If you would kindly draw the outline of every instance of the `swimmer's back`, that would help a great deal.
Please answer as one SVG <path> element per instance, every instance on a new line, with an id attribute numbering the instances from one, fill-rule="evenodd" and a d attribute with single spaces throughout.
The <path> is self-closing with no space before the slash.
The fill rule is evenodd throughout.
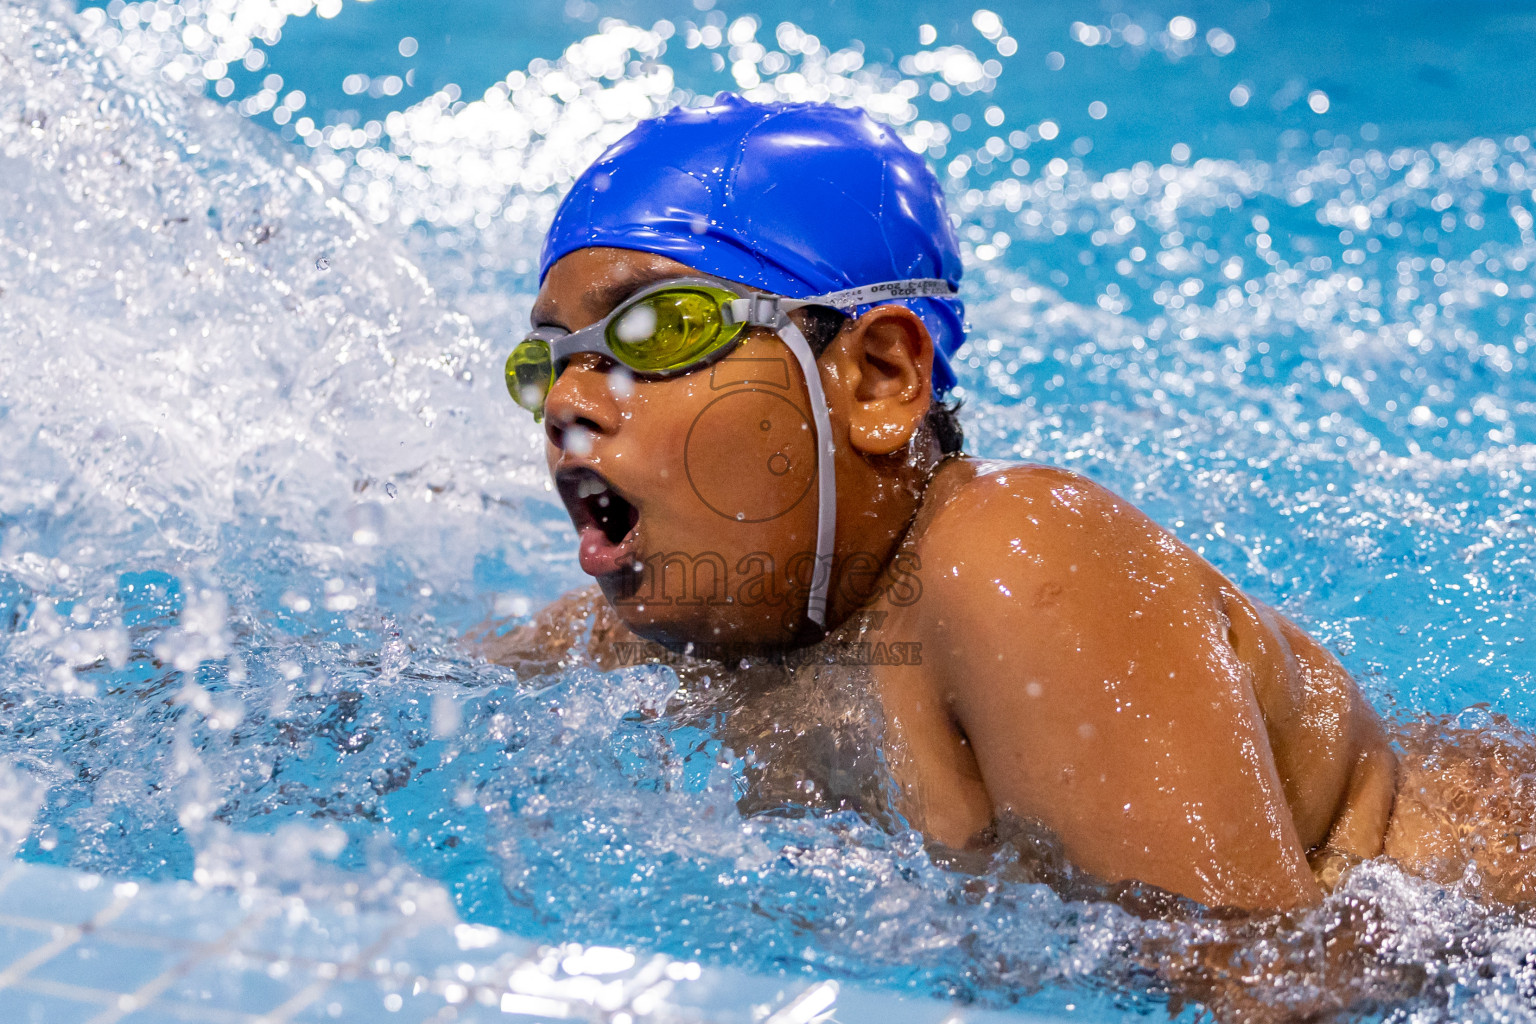
<path id="1" fill-rule="evenodd" d="M 921 634 L 929 685 L 949 710 L 976 771 L 972 774 L 987 791 L 993 813 L 1038 820 L 1062 839 L 1069 859 L 1107 880 L 1138 878 L 1209 903 L 1285 906 L 1313 903 L 1320 893 L 1310 865 L 1326 884 L 1342 862 L 1379 855 L 1393 800 L 1394 760 L 1379 720 L 1342 666 L 1299 628 L 1246 596 L 1198 555 L 1127 502 L 1086 479 L 1060 469 L 949 460 L 935 479 L 909 542 L 921 565 L 924 600 L 894 616 L 888 629 Z M 948 802 L 930 788 L 928 804 L 976 805 L 976 795 L 956 792 Z M 911 737 L 912 749 L 933 749 L 933 738 Z"/>

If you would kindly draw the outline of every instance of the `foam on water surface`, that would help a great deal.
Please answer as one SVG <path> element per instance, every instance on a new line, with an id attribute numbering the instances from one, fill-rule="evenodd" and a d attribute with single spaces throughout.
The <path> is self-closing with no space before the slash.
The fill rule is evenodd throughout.
<path id="1" fill-rule="evenodd" d="M 976 879 L 935 866 L 917 838 L 846 814 L 743 818 L 736 806 L 747 768 L 693 716 L 659 715 L 678 685 L 668 669 L 575 670 L 529 683 L 474 659 L 458 638 L 486 615 L 523 616 L 580 579 L 565 518 L 546 488 L 537 431 L 506 402 L 498 363 L 530 302 L 535 244 L 565 181 L 628 125 L 728 73 L 742 89 L 861 102 L 899 127 L 947 174 L 967 251 L 972 342 L 959 364 L 971 451 L 1066 464 L 1120 489 L 1261 598 L 1274 602 L 1338 650 L 1375 700 L 1403 718 L 1481 703 L 1535 726 L 1529 639 L 1531 524 L 1536 156 L 1523 133 L 1391 148 L 1302 133 L 1271 156 L 1147 158 L 1096 169 L 1048 117 L 990 120 L 988 82 L 1001 82 L 1005 26 L 971 18 L 981 41 L 932 40 L 885 60 L 850 41 L 703 15 L 663 27 L 615 24 L 509 74 L 476 102 L 444 89 L 368 127 L 311 121 L 304 152 L 166 78 L 242 60 L 265 23 L 205 33 L 248 49 L 219 56 L 186 31 L 234 5 L 135 5 L 79 22 L 64 8 L 7 0 L 0 12 L 0 607 L 0 838 L 27 858 L 130 877 L 338 901 L 361 879 L 440 882 L 465 918 L 540 940 L 610 944 L 767 972 L 1100 1019 L 1158 1009 L 1166 994 L 1148 965 L 1220 951 L 1237 971 L 1278 962 L 1262 1000 L 1303 1006 L 1325 987 L 1316 950 L 1328 934 L 1362 937 L 1344 989 L 1362 1011 L 1408 1020 L 1532 1020 L 1531 923 L 1374 863 L 1316 911 L 1258 924 L 1146 922 L 1109 903 L 1065 900 L 996 866 Z M 1111 43 L 1146 60 L 1222 60 L 1228 39 L 1160 17 L 1073 27 L 1058 45 L 1072 61 Z M 975 96 L 974 134 L 938 105 Z"/>

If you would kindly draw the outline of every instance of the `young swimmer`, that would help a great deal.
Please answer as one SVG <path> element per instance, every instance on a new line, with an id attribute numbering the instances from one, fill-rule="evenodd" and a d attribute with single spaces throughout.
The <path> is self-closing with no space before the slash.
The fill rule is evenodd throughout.
<path id="1" fill-rule="evenodd" d="M 545 245 L 532 333 L 508 359 L 508 388 L 544 425 L 551 475 L 578 531 L 580 563 L 603 592 L 570 595 L 518 630 L 487 642 L 487 655 L 533 672 L 550 668 L 572 646 L 611 666 L 640 641 L 706 661 L 754 736 L 771 731 L 809 698 L 738 665 L 860 661 L 867 694 L 884 715 L 886 752 L 904 818 L 937 844 L 964 850 L 1012 819 L 1044 829 L 1075 868 L 1108 882 L 1134 879 L 1212 906 L 1283 910 L 1314 905 L 1347 865 L 1384 854 L 1444 882 L 1472 879 L 1493 900 L 1536 900 L 1536 806 L 1496 795 L 1495 779 L 1536 771 L 1527 742 L 1485 739 L 1472 757 L 1438 734 L 1416 733 L 1400 752 L 1341 664 L 1295 624 L 1243 593 L 1200 556 L 1123 500 L 1088 479 L 1048 466 L 990 463 L 961 455 L 953 408 L 939 401 L 955 380 L 948 360 L 963 340 L 959 252 L 938 184 L 920 156 L 860 112 L 820 104 L 758 105 L 727 96 L 708 109 L 679 110 L 640 125 L 583 173 L 562 204 Z"/>

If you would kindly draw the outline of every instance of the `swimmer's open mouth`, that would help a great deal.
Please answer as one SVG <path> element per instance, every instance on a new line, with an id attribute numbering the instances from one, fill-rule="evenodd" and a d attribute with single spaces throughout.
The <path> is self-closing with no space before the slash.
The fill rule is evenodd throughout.
<path id="1" fill-rule="evenodd" d="M 555 480 L 557 489 L 580 536 L 580 560 L 583 571 L 595 577 L 609 574 L 627 566 L 632 556 L 632 542 L 639 519 L 639 509 L 598 473 L 590 468 L 581 467 L 558 471 Z"/>

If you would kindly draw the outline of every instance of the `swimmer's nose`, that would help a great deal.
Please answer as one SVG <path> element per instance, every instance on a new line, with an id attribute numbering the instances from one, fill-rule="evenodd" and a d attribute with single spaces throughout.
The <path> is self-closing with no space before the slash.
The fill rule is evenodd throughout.
<path id="1" fill-rule="evenodd" d="M 615 400 L 609 378 L 612 361 L 593 353 L 581 353 L 574 357 L 558 376 L 545 401 L 545 425 L 547 437 L 554 446 L 585 456 L 588 451 L 575 451 L 576 448 L 589 448 L 595 435 L 608 435 L 616 431 L 621 421 L 620 411 Z"/>

